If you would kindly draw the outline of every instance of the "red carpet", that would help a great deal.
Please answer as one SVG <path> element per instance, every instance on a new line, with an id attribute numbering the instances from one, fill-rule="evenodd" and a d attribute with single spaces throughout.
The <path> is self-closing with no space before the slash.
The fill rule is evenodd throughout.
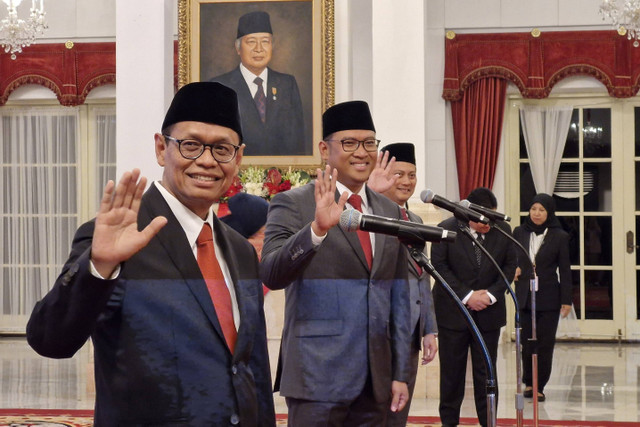
<path id="1" fill-rule="evenodd" d="M 0 409 L 0 427 L 36 426 L 85 427 L 93 426 L 93 410 L 59 410 L 37 409 Z M 578 421 L 551 420 L 539 420 L 539 426 L 562 426 L 585 427 L 624 427 L 639 426 L 637 422 Z M 440 423 L 438 417 L 410 417 L 408 427 L 439 427 Z M 497 427 L 511 427 L 516 425 L 516 419 L 498 419 Z M 461 426 L 478 426 L 477 422 L 470 418 L 461 418 Z M 286 425 L 286 415 L 281 414 L 277 415 L 278 425 Z M 532 420 L 524 420 L 524 426 L 533 426 Z"/>

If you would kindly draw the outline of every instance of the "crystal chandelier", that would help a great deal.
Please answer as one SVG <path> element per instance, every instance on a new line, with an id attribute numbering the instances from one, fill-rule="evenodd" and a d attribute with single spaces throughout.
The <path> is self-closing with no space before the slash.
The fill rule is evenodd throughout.
<path id="1" fill-rule="evenodd" d="M 31 5 L 29 18 L 25 20 L 18 18 L 17 8 L 22 2 L 22 0 L 1 0 L 7 5 L 8 15 L 0 21 L 0 43 L 6 53 L 11 53 L 11 59 L 16 59 L 16 53 L 21 53 L 23 48 L 35 43 L 36 36 L 42 34 L 48 27 L 45 21 L 44 0 L 32 0 Z"/>

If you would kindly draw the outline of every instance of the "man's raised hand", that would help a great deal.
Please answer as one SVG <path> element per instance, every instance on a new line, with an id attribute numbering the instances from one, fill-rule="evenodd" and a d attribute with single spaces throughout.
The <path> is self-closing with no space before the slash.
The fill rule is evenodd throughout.
<path id="1" fill-rule="evenodd" d="M 141 249 L 146 246 L 149 242 L 168 221 L 163 217 L 156 217 L 142 231 L 138 231 L 137 218 L 141 200 L 146 184 L 146 177 L 140 177 L 140 169 L 134 169 L 130 172 L 125 172 L 116 187 L 112 180 L 106 184 L 96 219 L 91 251 L 91 260 L 98 273 L 103 277 L 108 278 L 119 264 L 127 260 Z"/>

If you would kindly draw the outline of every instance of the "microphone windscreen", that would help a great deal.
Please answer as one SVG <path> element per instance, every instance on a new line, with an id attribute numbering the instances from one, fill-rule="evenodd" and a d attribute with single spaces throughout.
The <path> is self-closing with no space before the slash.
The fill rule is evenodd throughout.
<path id="1" fill-rule="evenodd" d="M 340 217 L 340 227 L 344 230 L 349 232 L 353 232 L 359 229 L 360 222 L 362 214 L 358 211 L 354 209 L 348 209 L 343 211 Z"/>
<path id="2" fill-rule="evenodd" d="M 430 203 L 434 200 L 435 195 L 434 191 L 430 189 L 426 189 L 421 192 L 420 196 L 421 200 L 425 203 Z"/>

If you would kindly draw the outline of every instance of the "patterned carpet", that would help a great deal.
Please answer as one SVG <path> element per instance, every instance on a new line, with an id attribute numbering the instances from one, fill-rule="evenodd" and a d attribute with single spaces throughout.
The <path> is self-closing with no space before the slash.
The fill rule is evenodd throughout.
<path id="1" fill-rule="evenodd" d="M 93 410 L 54 410 L 32 409 L 0 409 L 0 427 L 74 427 L 90 427 L 93 423 Z M 543 426 L 601 427 L 625 427 L 638 426 L 638 423 L 626 422 L 582 421 L 540 420 L 538 425 Z M 410 417 L 408 427 L 439 427 L 440 423 L 438 417 Z M 517 424 L 515 419 L 498 419 L 497 427 L 511 427 Z M 460 426 L 478 426 L 477 421 L 470 418 L 462 418 Z M 281 414 L 277 415 L 278 425 L 286 425 L 286 415 Z M 533 426 L 532 420 L 525 420 L 524 426 Z"/>

